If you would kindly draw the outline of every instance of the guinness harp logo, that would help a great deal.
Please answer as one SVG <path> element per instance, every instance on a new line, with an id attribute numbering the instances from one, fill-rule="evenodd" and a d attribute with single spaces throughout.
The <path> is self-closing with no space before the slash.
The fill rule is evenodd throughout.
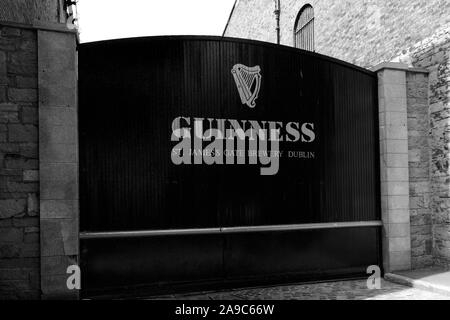
<path id="1" fill-rule="evenodd" d="M 254 108 L 256 104 L 255 101 L 258 97 L 261 81 L 260 66 L 248 67 L 241 64 L 235 64 L 232 69 L 231 72 L 235 81 L 241 100 L 242 104 L 247 104 L 247 107 Z"/>

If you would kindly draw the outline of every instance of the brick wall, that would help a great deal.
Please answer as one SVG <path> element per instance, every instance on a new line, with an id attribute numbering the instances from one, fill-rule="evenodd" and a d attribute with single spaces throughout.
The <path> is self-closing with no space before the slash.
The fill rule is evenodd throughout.
<path id="1" fill-rule="evenodd" d="M 437 29 L 450 21 L 450 2 L 446 0 L 340 0 L 333 1 L 308 0 L 280 0 L 281 6 L 280 24 L 281 34 L 281 44 L 293 46 L 293 30 L 296 16 L 304 4 L 309 3 L 314 6 L 315 16 L 315 43 L 317 52 L 362 66 L 373 66 L 380 62 L 389 61 L 419 41 L 434 34 Z M 238 0 L 236 6 L 225 33 L 226 36 L 246 38 L 271 42 L 276 42 L 274 7 L 274 0 Z"/>
<path id="2" fill-rule="evenodd" d="M 0 299 L 35 299 L 51 297 L 65 298 L 78 297 L 78 292 L 68 292 L 65 283 L 67 277 L 66 270 L 68 265 L 77 263 L 78 247 L 78 195 L 60 196 L 69 189 L 78 190 L 77 170 L 71 175 L 58 169 L 66 165 L 78 168 L 76 105 L 76 31 L 67 29 L 65 22 L 66 16 L 62 9 L 63 0 L 1 0 L 0 5 Z M 71 141 L 63 140 L 68 136 L 72 137 Z"/>
<path id="3" fill-rule="evenodd" d="M 40 297 L 39 282 L 40 265 L 39 226 L 38 141 L 37 76 L 37 48 L 36 31 L 0 26 L 0 298 L 36 298 Z"/>

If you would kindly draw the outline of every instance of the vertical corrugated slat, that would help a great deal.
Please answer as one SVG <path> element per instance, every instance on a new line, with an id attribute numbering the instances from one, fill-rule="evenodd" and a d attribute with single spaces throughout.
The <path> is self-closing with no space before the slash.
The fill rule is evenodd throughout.
<path id="1" fill-rule="evenodd" d="M 120 104 L 126 104 L 125 100 L 117 103 L 103 91 L 96 92 L 92 89 L 89 95 L 94 98 L 96 104 L 94 109 L 86 97 L 86 87 L 97 88 L 96 80 L 81 87 L 80 108 L 88 108 L 90 112 L 80 112 L 80 132 L 88 132 L 87 138 L 83 138 L 80 147 L 80 166 L 87 170 L 87 177 L 82 177 L 82 208 L 90 213 L 83 215 L 83 228 L 90 230 L 126 229 L 167 227 L 176 221 L 175 227 L 189 222 L 185 214 L 178 223 L 174 209 L 180 207 L 169 197 L 178 198 L 181 193 L 185 200 L 200 189 L 187 190 L 180 187 L 183 178 L 190 179 L 189 175 L 180 175 L 180 166 L 173 169 L 171 181 L 177 181 L 177 185 L 169 185 L 167 178 L 171 169 L 167 164 L 156 171 L 154 163 L 165 163 L 167 154 L 151 154 L 157 149 L 149 150 L 152 135 L 150 127 L 167 122 L 164 106 L 171 110 L 179 108 L 176 114 L 214 117 L 216 111 L 224 117 L 243 119 L 249 119 L 270 109 L 267 100 L 273 87 L 279 88 L 270 104 L 290 95 L 289 90 L 280 95 L 279 81 L 269 82 L 278 77 L 267 70 L 278 70 L 285 58 L 281 53 L 275 64 L 264 59 L 277 54 L 271 47 L 254 50 L 258 46 L 245 43 L 231 44 L 227 42 L 208 41 L 206 47 L 204 41 L 186 41 L 184 54 L 176 45 L 171 49 L 152 46 L 145 56 L 137 59 L 162 59 L 158 65 L 145 67 L 137 73 L 143 80 L 135 79 L 137 88 L 145 85 L 144 95 L 140 99 L 147 99 L 146 92 L 155 92 L 142 108 L 135 99 L 127 108 L 135 108 L 133 113 L 123 111 Z M 310 102 L 322 101 L 317 107 L 328 117 L 329 102 L 325 107 L 323 101 L 333 102 L 332 98 L 327 99 L 330 75 L 334 81 L 336 132 L 329 133 L 341 147 L 336 152 L 340 165 L 324 169 L 330 176 L 326 181 L 330 183 L 323 207 L 329 211 L 329 216 L 321 215 L 320 219 L 344 221 L 376 219 L 376 199 L 369 196 L 375 193 L 376 170 L 373 155 L 373 115 L 370 111 L 374 106 L 370 99 L 373 89 L 374 77 L 342 65 L 326 62 L 327 67 L 321 67 L 325 62 L 311 54 L 301 58 L 306 83 L 298 84 L 304 86 L 310 81 L 317 81 L 316 88 L 305 87 L 303 99 L 317 99 Z M 241 103 L 230 73 L 231 65 L 242 62 L 251 66 L 261 64 L 263 72 L 263 83 L 256 109 L 251 110 Z M 256 224 L 262 221 L 257 209 L 251 204 L 239 203 L 224 208 L 222 214 L 233 216 L 238 210 L 242 216 Z M 114 79 L 103 76 L 106 83 L 123 81 L 123 91 L 133 79 L 125 73 L 119 76 L 117 71 L 108 69 L 106 61 L 98 73 L 109 71 Z M 309 48 L 313 48 L 312 26 L 311 22 L 307 29 L 298 32 L 304 36 L 305 30 L 309 36 Z M 286 72 L 279 78 L 295 82 L 299 75 Z M 112 118 L 100 130 L 98 123 L 106 113 Z M 198 179 L 194 188 L 208 188 L 206 180 Z M 170 139 L 170 134 L 161 124 L 163 140 Z M 278 120 L 279 114 L 272 113 L 263 120 Z M 179 87 L 178 74 L 183 74 L 183 82 L 188 88 Z M 301 55 L 300 51 L 286 52 L 287 57 Z M 84 78 L 88 69 L 81 67 L 79 76 Z M 278 217 L 264 217 L 264 223 Z M 227 83 L 226 87 L 217 83 L 218 79 Z M 280 103 L 280 109 L 272 109 L 274 113 L 285 108 Z M 352 119 L 360 119 L 361 124 L 354 124 Z M 133 91 L 127 91 L 130 98 L 134 95 Z M 326 117 L 315 121 L 330 121 Z M 225 47 L 223 58 L 220 46 Z M 101 99 L 109 98 L 102 106 Z M 115 96 L 115 92 L 110 90 L 109 95 Z M 205 220 L 215 220 L 205 215 Z M 135 113 L 142 116 L 132 118 Z M 224 70 L 217 63 L 224 64 Z M 166 216 L 174 213 L 172 219 Z M 199 201 L 200 197 L 189 201 Z M 201 166 L 192 166 L 195 170 Z M 313 208 L 314 204 L 305 204 Z M 142 196 L 149 196 L 143 201 Z M 148 159 L 154 162 L 143 162 Z M 334 203 L 334 211 L 330 210 Z M 214 206 L 214 200 L 209 201 Z"/>

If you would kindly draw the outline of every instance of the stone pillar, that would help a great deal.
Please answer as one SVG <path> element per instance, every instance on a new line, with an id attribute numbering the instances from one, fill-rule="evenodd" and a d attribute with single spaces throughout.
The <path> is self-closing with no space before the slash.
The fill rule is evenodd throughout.
<path id="1" fill-rule="evenodd" d="M 78 290 L 69 290 L 66 284 L 69 275 L 66 273 L 68 266 L 78 264 L 78 215 L 78 143 L 77 120 L 77 78 L 76 55 L 76 33 L 38 30 L 38 37 L 39 123 L 40 212 L 41 254 L 41 287 L 43 299 L 56 298 L 78 298 Z"/>
<path id="2" fill-rule="evenodd" d="M 384 272 L 388 272 L 411 269 L 411 248 L 409 202 L 408 142 L 407 117 L 406 66 L 399 63 L 383 63 L 372 69 L 378 73 L 379 121 L 380 149 L 380 169 L 383 230 L 382 239 Z"/>

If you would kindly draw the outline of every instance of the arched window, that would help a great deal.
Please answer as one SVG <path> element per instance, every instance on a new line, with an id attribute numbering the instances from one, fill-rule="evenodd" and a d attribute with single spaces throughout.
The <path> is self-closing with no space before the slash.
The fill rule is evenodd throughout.
<path id="1" fill-rule="evenodd" d="M 302 7 L 296 19 L 294 29 L 294 47 L 310 51 L 314 51 L 314 8 L 308 4 Z"/>

